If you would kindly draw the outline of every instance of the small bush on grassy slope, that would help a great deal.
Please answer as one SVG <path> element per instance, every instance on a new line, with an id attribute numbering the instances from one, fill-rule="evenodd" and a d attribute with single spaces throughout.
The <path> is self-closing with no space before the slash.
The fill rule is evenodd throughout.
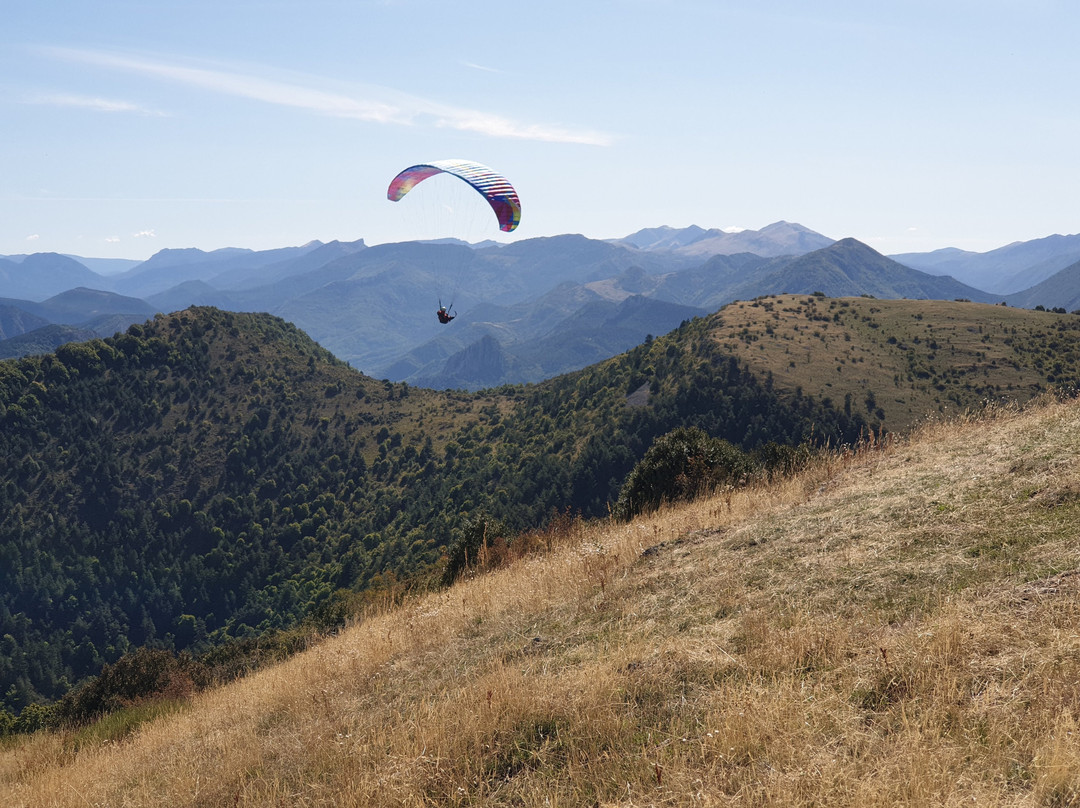
<path id="1" fill-rule="evenodd" d="M 488 553 L 504 551 L 509 543 L 509 533 L 506 527 L 501 521 L 480 513 L 466 519 L 460 532 L 452 545 L 448 556 L 443 578 L 443 584 L 450 585 L 468 569 L 478 565 L 487 566 L 485 557 Z"/>
<path id="2" fill-rule="evenodd" d="M 749 456 L 726 440 L 710 437 L 701 429 L 694 427 L 680 427 L 657 438 L 628 476 L 620 492 L 615 508 L 616 518 L 629 519 L 639 514 L 653 511 L 666 501 L 684 501 L 723 485 L 736 485 L 744 482 L 754 473 L 754 465 Z"/>
<path id="3" fill-rule="evenodd" d="M 153 701 L 184 699 L 208 684 L 207 667 L 186 654 L 177 654 L 165 649 L 141 648 L 122 657 L 114 664 L 105 666 L 100 675 L 82 687 L 66 695 L 56 706 L 56 716 L 61 722 L 78 724 L 132 705 Z"/>

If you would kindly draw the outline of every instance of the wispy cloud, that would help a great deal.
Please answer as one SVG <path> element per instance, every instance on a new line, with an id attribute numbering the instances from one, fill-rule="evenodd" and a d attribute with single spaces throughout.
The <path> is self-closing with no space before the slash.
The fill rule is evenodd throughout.
<path id="1" fill-rule="evenodd" d="M 497 115 L 471 110 L 429 104 L 426 112 L 436 126 L 477 133 L 499 138 L 514 138 L 540 141 L 605 146 L 611 145 L 613 138 L 608 134 L 593 130 L 585 130 L 546 124 L 527 124 Z"/>
<path id="2" fill-rule="evenodd" d="M 499 69 L 470 62 L 465 61 L 460 63 L 466 67 L 483 72 L 498 73 L 503 73 Z"/>
<path id="3" fill-rule="evenodd" d="M 335 92 L 312 86 L 316 80 L 281 80 L 232 69 L 187 66 L 153 59 L 100 51 L 52 48 L 47 51 L 56 57 L 180 83 L 219 93 L 336 117 L 351 118 L 379 124 L 443 127 L 495 137 L 604 146 L 612 144 L 613 136 L 602 132 L 565 126 L 524 122 L 496 114 L 439 103 L 383 87 L 364 86 L 350 92 Z"/>
<path id="4" fill-rule="evenodd" d="M 40 235 L 38 234 L 31 234 L 26 237 L 27 242 L 28 241 L 36 241 L 40 239 Z"/>
<path id="5" fill-rule="evenodd" d="M 135 238 L 156 238 L 156 232 L 152 229 L 147 229 L 134 233 L 133 236 Z"/>
<path id="6" fill-rule="evenodd" d="M 66 94 L 43 94 L 33 98 L 32 102 L 38 104 L 65 107 L 74 107 L 109 113 L 132 113 L 149 116 L 164 116 L 166 113 L 126 101 L 97 97 Z"/>

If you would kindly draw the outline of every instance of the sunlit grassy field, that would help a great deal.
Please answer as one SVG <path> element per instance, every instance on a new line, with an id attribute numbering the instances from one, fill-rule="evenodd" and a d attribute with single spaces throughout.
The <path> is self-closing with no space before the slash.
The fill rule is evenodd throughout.
<path id="1" fill-rule="evenodd" d="M 876 417 L 892 431 L 906 432 L 928 413 L 946 414 L 960 412 L 985 401 L 1026 401 L 1051 382 L 1077 378 L 1076 335 L 1080 318 L 1071 315 L 960 301 L 882 300 L 861 297 L 838 299 L 799 295 L 776 295 L 730 304 L 712 318 L 712 336 L 724 349 L 740 357 L 760 378 L 771 377 L 777 389 L 800 390 L 818 399 L 829 397 L 837 408 L 849 407 L 872 422 Z"/>
<path id="2" fill-rule="evenodd" d="M 285 663 L 125 725 L 7 739 L 0 748 L 0 806 L 244 806 L 599 805 L 866 806 L 921 805 L 1065 806 L 1080 800 L 1080 406 L 1052 401 L 963 420 L 923 424 L 911 437 L 831 457 L 798 475 L 752 489 L 725 492 L 627 523 L 568 524 L 537 542 L 542 551 L 434 594 L 368 613 L 343 632 Z"/>

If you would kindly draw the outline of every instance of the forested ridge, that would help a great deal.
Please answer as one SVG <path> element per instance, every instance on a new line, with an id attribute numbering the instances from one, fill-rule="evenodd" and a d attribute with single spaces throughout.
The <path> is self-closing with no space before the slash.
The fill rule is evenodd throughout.
<path id="1" fill-rule="evenodd" d="M 196 308 L 131 327 L 125 335 L 62 346 L 54 354 L 0 363 L 0 705 L 15 712 L 30 702 L 50 700 L 140 645 L 195 650 L 288 627 L 345 593 L 440 571 L 448 549 L 476 519 L 491 518 L 513 532 L 541 525 L 556 513 L 608 514 L 627 475 L 655 438 L 679 426 L 694 426 L 747 450 L 782 444 L 850 442 L 882 424 L 875 415 L 774 384 L 771 376 L 754 372 L 715 336 L 723 315 L 694 320 L 607 362 L 540 384 L 476 393 L 438 392 L 369 379 L 338 361 L 292 326 L 274 317 Z"/>

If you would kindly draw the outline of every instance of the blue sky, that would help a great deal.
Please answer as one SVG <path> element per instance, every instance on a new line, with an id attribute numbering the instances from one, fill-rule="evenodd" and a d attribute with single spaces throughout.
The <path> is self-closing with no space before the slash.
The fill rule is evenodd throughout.
<path id="1" fill-rule="evenodd" d="M 464 158 L 488 164 L 512 179 L 522 199 L 522 226 L 503 240 L 572 233 L 608 239 L 657 225 L 759 228 L 783 218 L 836 238 L 852 236 L 887 254 L 953 246 L 982 252 L 1015 241 L 1080 231 L 1080 47 L 1080 3 L 1070 0 L 747 1 L 707 0 L 546 0 L 534 3 L 398 0 L 236 1 L 0 0 L 0 254 L 54 251 L 96 257 L 144 258 L 163 248 L 277 247 L 362 237 L 370 244 L 414 237 L 406 217 L 384 195 L 396 171 L 427 159 Z"/>

